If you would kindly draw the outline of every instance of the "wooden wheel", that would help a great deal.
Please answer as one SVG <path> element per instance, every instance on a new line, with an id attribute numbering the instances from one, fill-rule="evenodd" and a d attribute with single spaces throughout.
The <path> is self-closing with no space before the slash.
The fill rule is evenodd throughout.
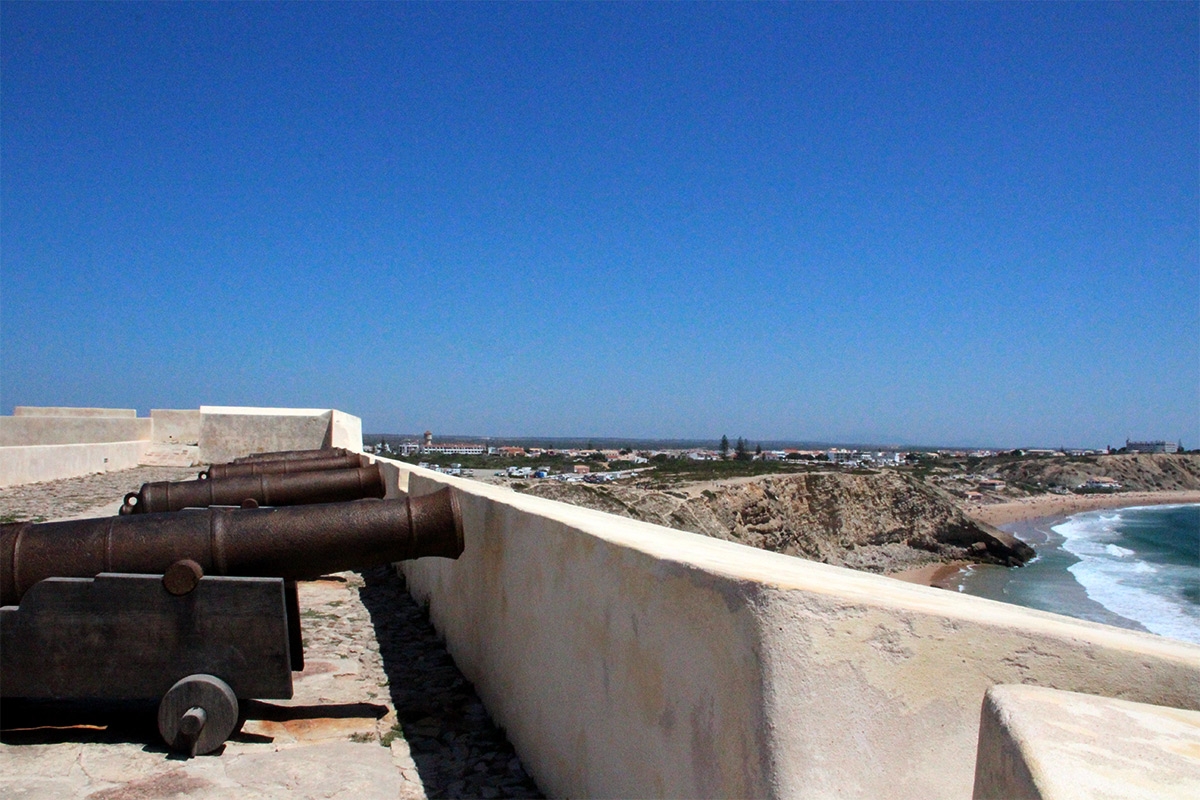
<path id="1" fill-rule="evenodd" d="M 216 751 L 238 727 L 239 719 L 238 701 L 231 688 L 219 678 L 205 674 L 195 674 L 177 681 L 162 698 L 158 711 L 158 729 L 164 740 L 172 750 L 192 756 Z"/>

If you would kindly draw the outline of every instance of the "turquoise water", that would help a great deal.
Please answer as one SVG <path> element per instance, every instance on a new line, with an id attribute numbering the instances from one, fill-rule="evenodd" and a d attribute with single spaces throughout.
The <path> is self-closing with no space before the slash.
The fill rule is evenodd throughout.
<path id="1" fill-rule="evenodd" d="M 959 591 L 971 594 L 1084 619 L 1153 633 L 1200 644 L 1200 504 L 1098 510 L 1061 518 L 1001 526 L 1033 546 L 1039 555 L 1024 568 L 974 567 L 961 577 Z"/>

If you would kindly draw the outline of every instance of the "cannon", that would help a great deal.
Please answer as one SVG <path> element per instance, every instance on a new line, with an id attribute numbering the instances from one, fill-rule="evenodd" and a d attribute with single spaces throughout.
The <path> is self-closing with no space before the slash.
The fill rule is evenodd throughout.
<path id="1" fill-rule="evenodd" d="M 295 473 L 339 469 L 351 469 L 367 466 L 369 461 L 357 454 L 344 454 L 346 455 L 315 458 L 272 460 L 221 464 L 213 465 L 198 475 L 202 479 L 210 479 L 273 473 Z"/>
<path id="2" fill-rule="evenodd" d="M 180 509 L 220 505 L 257 506 L 279 506 L 336 502 L 340 501 L 384 497 L 385 487 L 382 473 L 378 464 L 367 467 L 278 474 L 272 473 L 176 482 L 163 481 L 143 484 L 139 491 L 127 494 L 119 511 L 121 515 L 176 511 Z"/>
<path id="3" fill-rule="evenodd" d="M 457 558 L 464 548 L 461 515 L 451 489 L 404 501 L 371 499 L 316 505 L 252 509 L 213 508 L 52 523 L 7 523 L 0 526 L 0 692 L 5 699 L 158 702 L 158 730 L 170 748 L 192 756 L 218 750 L 239 725 L 239 698 L 284 699 L 292 697 L 292 672 L 304 667 L 296 581 L 334 572 L 429 556 Z"/>
<path id="4" fill-rule="evenodd" d="M 323 448 L 321 449 L 293 450 L 255 453 L 233 459 L 231 463 L 247 463 L 259 461 L 300 460 L 319 458 L 326 458 L 347 455 L 351 452 L 344 448 Z"/>

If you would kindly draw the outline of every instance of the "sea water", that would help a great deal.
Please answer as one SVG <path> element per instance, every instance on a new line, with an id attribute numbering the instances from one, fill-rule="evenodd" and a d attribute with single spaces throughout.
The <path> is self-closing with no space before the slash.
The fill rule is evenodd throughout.
<path id="1" fill-rule="evenodd" d="M 968 570 L 959 581 L 961 592 L 1094 621 L 1148 632 L 1200 644 L 1200 504 L 1097 510 L 1062 518 L 1000 526 L 1033 546 L 1038 556 L 1023 568 L 978 567 Z"/>

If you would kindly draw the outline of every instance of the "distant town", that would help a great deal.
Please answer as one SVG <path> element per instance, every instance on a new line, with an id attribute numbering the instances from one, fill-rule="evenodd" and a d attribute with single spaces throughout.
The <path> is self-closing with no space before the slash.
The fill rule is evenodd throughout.
<path id="1" fill-rule="evenodd" d="M 408 461 L 440 472 L 473 478 L 480 469 L 495 477 L 514 479 L 546 479 L 570 482 L 605 483 L 634 476 L 659 467 L 675 472 L 689 464 L 702 469 L 704 464 L 722 464 L 754 472 L 817 465 L 847 469 L 868 469 L 912 467 L 933 461 L 948 460 L 979 461 L 1007 456 L 1020 458 L 1081 457 L 1128 453 L 1185 453 L 1181 443 L 1163 440 L 1143 441 L 1126 440 L 1123 448 L 1087 449 L 1022 449 L 1010 450 L 972 449 L 887 449 L 832 447 L 796 447 L 766 448 L 739 438 L 732 443 L 724 436 L 716 447 L 704 446 L 669 447 L 596 446 L 591 442 L 578 446 L 538 446 L 472 441 L 438 442 L 429 430 L 421 436 L 376 435 L 363 438 L 376 441 L 363 447 L 367 452 Z M 1118 482 L 1100 478 L 1074 488 L 1093 491 L 1114 491 L 1122 488 Z M 1005 488 L 983 476 L 977 476 L 978 492 Z M 962 492 L 970 498 L 975 492 Z"/>

